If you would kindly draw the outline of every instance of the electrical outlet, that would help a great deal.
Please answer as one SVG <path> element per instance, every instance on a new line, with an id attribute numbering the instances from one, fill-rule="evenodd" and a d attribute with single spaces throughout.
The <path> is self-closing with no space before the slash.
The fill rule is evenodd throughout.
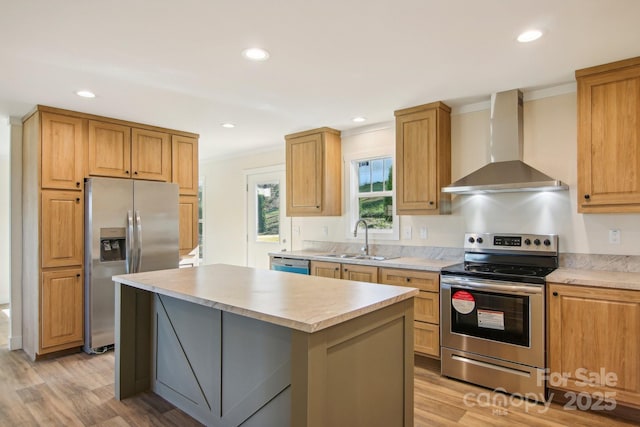
<path id="1" fill-rule="evenodd" d="M 405 226 L 402 228 L 403 232 L 403 239 L 407 240 L 411 240 L 412 236 L 412 227 L 410 226 Z"/>
<path id="2" fill-rule="evenodd" d="M 616 229 L 610 229 L 609 232 L 609 243 L 612 244 L 620 244 L 621 235 L 620 230 Z"/>
<path id="3" fill-rule="evenodd" d="M 427 227 L 421 227 L 420 230 L 420 239 L 425 240 L 428 238 L 428 232 Z"/>
<path id="4" fill-rule="evenodd" d="M 323 226 L 322 228 L 322 232 L 323 236 L 327 237 L 329 234 L 328 226 Z"/>
<path id="5" fill-rule="evenodd" d="M 293 229 L 294 233 L 296 236 L 300 236 L 301 231 L 300 226 L 294 226 Z"/>

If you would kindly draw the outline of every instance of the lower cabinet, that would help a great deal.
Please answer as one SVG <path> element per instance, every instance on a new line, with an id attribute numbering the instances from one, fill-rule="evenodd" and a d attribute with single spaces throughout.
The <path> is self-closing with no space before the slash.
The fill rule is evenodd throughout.
<path id="1" fill-rule="evenodd" d="M 311 261 L 310 266 L 310 274 L 316 276 L 342 279 L 375 283 L 378 283 L 378 268 L 374 266 L 351 264 L 343 264 L 335 262 Z"/>
<path id="2" fill-rule="evenodd" d="M 380 283 L 392 285 L 414 287 L 419 289 L 419 295 L 414 298 L 414 351 L 424 355 L 439 358 L 440 354 L 439 300 L 439 274 L 431 272 L 412 270 L 385 268 L 379 268 Z"/>
<path id="3" fill-rule="evenodd" d="M 585 393 L 594 399 L 604 399 L 605 403 L 614 401 L 619 404 L 640 408 L 640 311 L 640 291 L 605 288 L 596 288 L 548 283 L 548 364 L 550 371 L 548 384 L 550 388 L 576 393 L 581 396 Z"/>
<path id="4" fill-rule="evenodd" d="M 38 354 L 42 354 L 83 345 L 83 302 L 84 294 L 82 268 L 72 268 L 62 270 L 42 271 L 42 285 L 40 295 L 40 350 Z"/>

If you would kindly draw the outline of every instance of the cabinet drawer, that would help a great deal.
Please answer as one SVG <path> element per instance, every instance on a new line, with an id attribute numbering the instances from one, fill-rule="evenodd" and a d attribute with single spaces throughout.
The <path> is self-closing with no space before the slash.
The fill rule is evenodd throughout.
<path id="1" fill-rule="evenodd" d="M 379 268 L 379 275 L 380 283 L 392 285 L 414 287 L 424 291 L 439 292 L 439 274 L 437 273 L 414 270 L 395 269 L 387 268 Z"/>
<path id="2" fill-rule="evenodd" d="M 416 352 L 438 357 L 440 356 L 440 345 L 439 340 L 440 336 L 439 329 L 439 325 L 437 325 L 415 321 L 414 324 L 414 351 Z"/>
<path id="3" fill-rule="evenodd" d="M 420 291 L 418 296 L 415 297 L 414 302 L 414 314 L 415 320 L 427 322 L 434 324 L 439 324 L 439 293 Z"/>

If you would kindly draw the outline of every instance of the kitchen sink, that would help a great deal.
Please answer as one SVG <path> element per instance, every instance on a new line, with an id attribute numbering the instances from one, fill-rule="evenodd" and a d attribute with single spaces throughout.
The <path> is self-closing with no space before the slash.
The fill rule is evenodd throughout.
<path id="1" fill-rule="evenodd" d="M 318 255 L 319 257 L 323 257 L 345 259 L 367 260 L 378 261 L 382 261 L 392 259 L 398 257 L 389 257 L 383 256 L 367 255 L 347 253 L 331 253 L 327 254 Z"/>

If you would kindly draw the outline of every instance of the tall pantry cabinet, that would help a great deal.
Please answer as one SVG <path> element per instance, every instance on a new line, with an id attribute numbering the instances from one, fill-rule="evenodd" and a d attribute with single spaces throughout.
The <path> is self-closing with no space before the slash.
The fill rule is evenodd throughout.
<path id="1" fill-rule="evenodd" d="M 32 359 L 65 350 L 76 350 L 83 345 L 84 317 L 84 179 L 90 176 L 116 176 L 127 179 L 133 178 L 177 182 L 181 189 L 194 183 L 183 176 L 196 177 L 196 192 L 198 171 L 197 154 L 198 135 L 48 107 L 40 106 L 23 121 L 23 349 Z M 192 156 L 187 159 L 178 159 L 180 172 L 172 177 L 172 139 L 181 138 L 189 141 Z M 187 225 L 181 217 L 181 232 L 189 230 L 189 237 L 181 236 L 179 241 L 197 245 L 197 234 L 194 242 L 192 231 L 197 229 L 197 216 L 190 215 L 197 209 L 197 200 L 190 202 L 191 210 Z"/>

